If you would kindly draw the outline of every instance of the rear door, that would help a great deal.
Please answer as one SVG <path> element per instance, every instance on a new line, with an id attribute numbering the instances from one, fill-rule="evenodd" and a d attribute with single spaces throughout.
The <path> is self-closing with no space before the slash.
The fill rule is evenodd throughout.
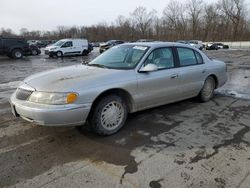
<path id="1" fill-rule="evenodd" d="M 175 56 L 171 47 L 163 47 L 165 48 L 160 48 L 153 50 L 147 58 L 143 66 L 145 66 L 148 64 L 153 64 L 157 65 L 158 69 L 157 71 L 144 73 L 138 73 L 138 95 L 136 100 L 137 102 L 138 109 L 143 109 L 164 104 L 175 101 L 179 100 L 181 95 L 180 88 L 178 85 L 178 71 L 176 68 L 176 60 Z"/>
<path id="2" fill-rule="evenodd" d="M 178 70 L 179 80 L 179 84 L 181 88 L 183 94 L 183 98 L 187 98 L 195 96 L 199 93 L 203 86 L 204 81 L 207 74 L 206 66 L 203 61 L 203 59 L 199 52 L 190 48 L 182 47 L 176 47 L 175 49 L 177 54 L 178 60 L 179 72 Z"/>

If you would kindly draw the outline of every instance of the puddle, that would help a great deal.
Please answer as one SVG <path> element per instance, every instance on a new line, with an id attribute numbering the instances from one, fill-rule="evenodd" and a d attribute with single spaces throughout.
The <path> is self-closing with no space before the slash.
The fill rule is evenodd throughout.
<path id="1" fill-rule="evenodd" d="M 218 89 L 217 90 L 218 93 L 228 96 L 245 99 L 250 99 L 250 69 L 242 68 L 238 68 L 240 69 L 233 69 L 232 72 L 228 73 L 228 79 L 226 84 L 222 87 Z"/>

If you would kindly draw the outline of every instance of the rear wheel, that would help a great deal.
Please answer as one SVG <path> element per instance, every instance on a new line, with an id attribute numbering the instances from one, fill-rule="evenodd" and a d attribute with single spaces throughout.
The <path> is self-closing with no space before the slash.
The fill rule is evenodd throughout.
<path id="1" fill-rule="evenodd" d="M 216 84 L 215 86 L 215 79 L 211 76 L 209 76 L 205 81 L 202 89 L 199 95 L 199 97 L 202 102 L 206 102 L 210 100 L 213 96 Z"/>
<path id="2" fill-rule="evenodd" d="M 83 50 L 82 55 L 83 56 L 87 56 L 88 52 L 87 50 Z"/>
<path id="3" fill-rule="evenodd" d="M 18 49 L 14 49 L 11 54 L 12 58 L 17 59 L 21 59 L 23 57 L 23 53 L 22 50 Z"/>
<path id="4" fill-rule="evenodd" d="M 109 95 L 100 100 L 96 106 L 95 106 L 93 111 L 89 119 L 90 124 L 95 133 L 99 134 L 100 135 L 109 135 L 113 134 L 123 127 L 125 123 L 127 116 L 128 112 L 127 107 L 124 101 L 120 96 L 114 95 Z"/>
<path id="5" fill-rule="evenodd" d="M 32 55 L 36 56 L 37 54 L 38 56 L 38 51 L 34 49 L 31 51 Z"/>

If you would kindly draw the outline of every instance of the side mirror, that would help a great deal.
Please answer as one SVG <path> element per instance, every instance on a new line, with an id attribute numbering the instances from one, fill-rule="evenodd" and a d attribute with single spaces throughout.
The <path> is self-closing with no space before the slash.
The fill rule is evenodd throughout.
<path id="1" fill-rule="evenodd" d="M 158 67 L 154 64 L 147 64 L 146 66 L 141 68 L 139 71 L 140 72 L 151 72 L 159 70 L 158 69 Z"/>

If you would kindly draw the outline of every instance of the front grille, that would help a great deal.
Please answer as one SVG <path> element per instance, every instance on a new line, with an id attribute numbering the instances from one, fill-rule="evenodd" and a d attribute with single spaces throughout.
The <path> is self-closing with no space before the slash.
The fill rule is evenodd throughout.
<path id="1" fill-rule="evenodd" d="M 21 89 L 18 88 L 16 94 L 16 98 L 20 100 L 27 100 L 30 95 L 31 95 L 33 91 L 32 91 Z"/>

